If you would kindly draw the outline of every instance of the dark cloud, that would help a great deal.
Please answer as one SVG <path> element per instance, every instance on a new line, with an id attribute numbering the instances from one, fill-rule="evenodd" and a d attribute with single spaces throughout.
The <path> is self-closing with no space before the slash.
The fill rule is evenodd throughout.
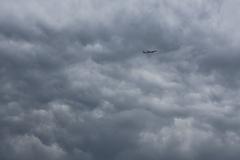
<path id="1" fill-rule="evenodd" d="M 120 160 L 130 159 L 146 160 L 170 159 L 175 160 L 202 159 L 237 160 L 240 156 L 239 99 L 239 55 L 238 10 L 239 2 L 218 0 L 184 0 L 180 1 L 174 0 L 142 0 L 138 1 L 134 0 L 113 1 L 107 0 L 100 2 L 96 0 L 45 1 L 27 0 L 21 2 L 13 0 L 2 0 L 0 7 L 0 139 L 0 159 L 7 160 L 30 160 L 34 159 L 59 160 L 103 160 L 107 159 Z M 145 49 L 158 49 L 160 54 L 152 56 L 146 56 L 140 53 Z"/>

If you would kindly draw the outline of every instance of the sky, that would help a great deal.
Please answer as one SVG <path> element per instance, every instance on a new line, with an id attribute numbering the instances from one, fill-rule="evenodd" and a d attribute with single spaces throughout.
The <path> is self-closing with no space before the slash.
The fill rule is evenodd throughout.
<path id="1" fill-rule="evenodd" d="M 240 45 L 240 34 L 239 30 L 240 20 L 240 2 L 235 0 L 85 0 L 0 0 L 0 151 L 0 160 L 142 160 L 238 160 L 240 156 Z M 141 50 L 157 49 L 160 53 L 150 56 L 144 55 Z"/>

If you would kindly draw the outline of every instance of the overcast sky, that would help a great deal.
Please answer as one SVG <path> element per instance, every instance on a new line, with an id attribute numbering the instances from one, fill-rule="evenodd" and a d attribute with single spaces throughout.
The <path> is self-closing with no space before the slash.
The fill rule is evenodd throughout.
<path id="1" fill-rule="evenodd" d="M 239 30 L 240 20 L 240 1 L 233 0 L 57 0 L 0 0 L 0 151 L 0 160 L 7 160 L 227 160 L 240 160 L 240 34 Z M 157 49 L 159 54 L 149 56 L 142 54 L 142 50 Z"/>

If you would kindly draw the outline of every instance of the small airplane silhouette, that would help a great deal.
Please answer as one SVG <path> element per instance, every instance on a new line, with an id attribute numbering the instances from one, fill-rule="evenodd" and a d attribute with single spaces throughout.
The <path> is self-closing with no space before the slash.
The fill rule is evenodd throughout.
<path id="1" fill-rule="evenodd" d="M 157 53 L 159 51 L 157 50 L 148 50 L 144 51 L 143 49 L 142 53 L 145 54 L 150 54 Z"/>

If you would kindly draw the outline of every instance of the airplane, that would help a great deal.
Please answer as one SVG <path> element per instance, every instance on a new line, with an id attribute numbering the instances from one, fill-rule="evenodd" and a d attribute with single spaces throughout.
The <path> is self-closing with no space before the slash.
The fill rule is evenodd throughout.
<path id="1" fill-rule="evenodd" d="M 148 50 L 144 51 L 143 49 L 142 53 L 145 54 L 149 54 L 158 53 L 158 50 Z"/>

